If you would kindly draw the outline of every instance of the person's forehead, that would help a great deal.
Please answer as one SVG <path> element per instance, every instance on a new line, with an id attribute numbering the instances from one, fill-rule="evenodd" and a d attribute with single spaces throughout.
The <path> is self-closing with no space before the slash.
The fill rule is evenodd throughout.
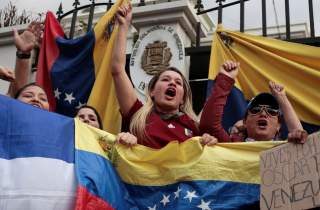
<path id="1" fill-rule="evenodd" d="M 265 107 L 267 108 L 272 107 L 270 105 L 266 104 L 261 103 L 263 104 L 257 104 L 256 107 Z"/>
<path id="2" fill-rule="evenodd" d="M 81 108 L 79 111 L 79 114 L 85 114 L 92 115 L 96 116 L 95 112 L 91 109 L 86 107 L 85 108 Z"/>
<path id="3" fill-rule="evenodd" d="M 22 93 L 26 92 L 30 92 L 37 93 L 45 94 L 44 90 L 43 89 L 39 87 L 34 85 L 35 86 L 29 86 L 25 88 L 22 92 Z"/>
<path id="4" fill-rule="evenodd" d="M 164 72 L 159 76 L 162 77 L 169 77 L 177 79 L 182 79 L 180 74 L 174 71 L 169 70 Z"/>

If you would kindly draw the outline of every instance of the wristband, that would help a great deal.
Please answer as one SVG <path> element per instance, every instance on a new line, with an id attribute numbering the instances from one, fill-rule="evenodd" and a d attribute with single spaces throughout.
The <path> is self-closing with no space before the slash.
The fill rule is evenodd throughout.
<path id="1" fill-rule="evenodd" d="M 31 57 L 31 53 L 27 53 L 20 51 L 16 51 L 16 57 L 20 59 L 29 59 Z"/>

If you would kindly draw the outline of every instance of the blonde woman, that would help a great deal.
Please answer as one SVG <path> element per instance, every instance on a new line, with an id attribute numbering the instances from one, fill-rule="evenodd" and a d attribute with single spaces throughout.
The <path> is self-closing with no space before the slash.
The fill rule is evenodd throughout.
<path id="1" fill-rule="evenodd" d="M 122 5 L 116 15 L 116 23 L 119 27 L 119 32 L 114 45 L 112 59 L 112 75 L 114 80 L 118 100 L 123 118 L 123 126 L 138 138 L 138 143 L 157 149 L 161 148 L 171 141 L 176 140 L 182 142 L 194 136 L 202 135 L 201 144 L 212 145 L 218 141 L 213 137 L 207 134 L 203 134 L 198 128 L 195 115 L 192 109 L 192 99 L 190 86 L 184 77 L 178 69 L 171 67 L 159 73 L 152 78 L 148 86 L 146 95 L 147 99 L 144 106 L 138 99 L 131 82 L 125 71 L 125 59 L 126 39 L 128 30 L 132 16 L 132 10 L 131 5 Z"/>

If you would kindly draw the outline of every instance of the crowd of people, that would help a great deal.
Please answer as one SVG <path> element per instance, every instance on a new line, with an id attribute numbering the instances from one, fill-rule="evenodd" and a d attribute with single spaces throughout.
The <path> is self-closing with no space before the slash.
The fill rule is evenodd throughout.
<path id="1" fill-rule="evenodd" d="M 223 129 L 222 124 L 223 111 L 241 65 L 235 61 L 226 61 L 221 67 L 211 94 L 204 106 L 201 117 L 197 117 L 193 110 L 191 89 L 188 82 L 182 73 L 176 67 L 170 67 L 163 71 L 158 72 L 151 80 L 148 85 L 145 105 L 138 99 L 133 86 L 125 70 L 127 34 L 132 17 L 132 9 L 130 4 L 125 4 L 119 8 L 115 18 L 115 24 L 120 28 L 114 44 L 111 62 L 111 70 L 123 123 L 123 132 L 118 134 L 117 142 L 130 146 L 141 144 L 158 150 L 174 140 L 183 142 L 195 136 L 200 136 L 200 144 L 210 146 L 220 142 L 239 142 L 273 140 L 278 140 L 281 124 L 285 123 L 289 132 L 288 140 L 297 143 L 304 143 L 307 138 L 307 134 L 303 129 L 298 117 L 288 99 L 284 87 L 271 81 L 269 85 L 270 93 L 261 93 L 254 97 L 248 104 L 244 118 L 235 124 L 234 128 L 229 133 Z M 38 23 L 33 23 L 20 35 L 14 30 L 14 40 L 17 50 L 15 71 L 0 66 L 0 78 L 11 82 L 7 95 L 23 102 L 44 110 L 49 111 L 49 105 L 47 95 L 43 88 L 35 83 L 28 84 L 30 60 L 31 52 L 35 45 L 41 38 L 43 27 Z M 76 117 L 83 122 L 99 129 L 103 128 L 102 122 L 97 110 L 93 107 L 86 105 L 77 110 Z"/>

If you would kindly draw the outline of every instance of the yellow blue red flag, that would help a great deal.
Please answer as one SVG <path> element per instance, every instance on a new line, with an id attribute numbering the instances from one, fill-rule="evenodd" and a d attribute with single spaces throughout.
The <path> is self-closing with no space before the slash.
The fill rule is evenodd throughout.
<path id="1" fill-rule="evenodd" d="M 197 136 L 181 144 L 174 142 L 159 150 L 152 149 L 141 145 L 130 147 L 122 145 L 113 145 L 115 137 L 111 134 L 92 127 L 77 120 L 40 109 L 0 95 L 0 162 L 0 205 L 11 210 L 43 210 L 61 210 L 74 209 L 78 210 L 99 209 L 124 209 L 217 209 L 221 210 L 232 209 L 259 209 L 260 180 L 259 175 L 259 153 L 280 143 L 271 141 L 265 142 L 223 143 L 210 147 L 201 145 Z M 109 145 L 109 150 L 103 150 L 100 145 L 101 141 Z"/>
<path id="2" fill-rule="evenodd" d="M 48 95 L 51 110 L 69 116 L 74 117 L 76 109 L 87 103 L 96 108 L 101 116 L 105 130 L 112 133 L 116 133 L 120 131 L 121 123 L 121 118 L 115 93 L 113 81 L 110 68 L 110 62 L 114 39 L 118 31 L 114 27 L 113 18 L 119 6 L 122 4 L 123 0 L 118 0 L 105 15 L 101 17 L 95 27 L 83 36 L 73 39 L 67 39 L 60 24 L 51 12 L 47 13 L 44 36 L 40 52 L 36 82 L 44 88 Z"/>

